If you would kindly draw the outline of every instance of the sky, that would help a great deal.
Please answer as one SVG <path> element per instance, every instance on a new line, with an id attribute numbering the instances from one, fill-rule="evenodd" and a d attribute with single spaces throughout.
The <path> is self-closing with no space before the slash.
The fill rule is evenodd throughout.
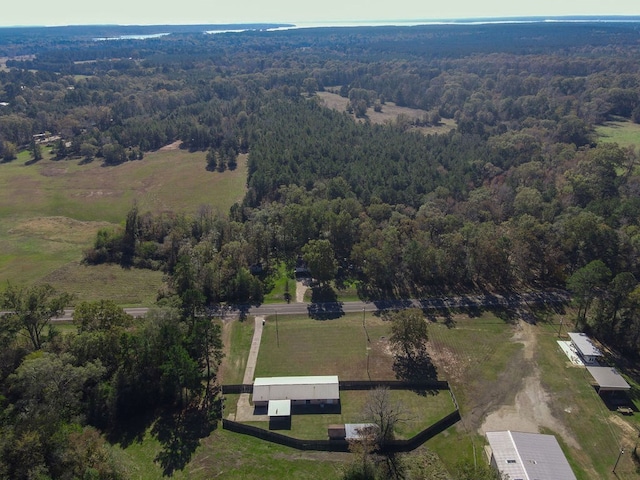
<path id="1" fill-rule="evenodd" d="M 602 15 L 640 15 L 640 0 L 536 0 L 523 2 L 515 0 L 402 0 L 324 0 L 311 2 L 299 0 L 113 0 L 94 2 L 87 0 L 5 0 L 0 13 L 0 26 L 116 24 L 126 25 L 181 24 L 270 23 L 315 23 L 319 24 L 392 21 L 398 21 L 527 16 Z"/>

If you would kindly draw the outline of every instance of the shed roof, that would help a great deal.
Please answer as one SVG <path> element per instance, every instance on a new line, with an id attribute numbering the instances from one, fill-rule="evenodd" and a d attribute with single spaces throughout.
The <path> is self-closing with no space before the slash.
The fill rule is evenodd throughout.
<path id="1" fill-rule="evenodd" d="M 361 438 L 363 433 L 365 433 L 369 430 L 373 430 L 378 431 L 378 426 L 373 423 L 363 423 L 361 424 L 345 424 L 345 438 L 348 440 L 355 440 Z"/>
<path id="2" fill-rule="evenodd" d="M 271 400 L 268 404 L 268 417 L 286 417 L 291 415 L 291 400 Z"/>
<path id="3" fill-rule="evenodd" d="M 288 400 L 335 400 L 339 399 L 339 385 L 338 376 L 332 376 L 281 377 L 256 378 L 254 382 L 253 395 L 253 401 Z"/>
<path id="4" fill-rule="evenodd" d="M 579 351 L 583 356 L 603 356 L 599 349 L 595 347 L 591 340 L 586 334 L 582 333 L 574 333 L 576 332 L 568 334 L 571 339 L 573 343 Z"/>
<path id="5" fill-rule="evenodd" d="M 589 372 L 597 383 L 601 390 L 630 390 L 630 386 L 621 375 L 617 372 L 615 368 L 609 367 L 594 367 L 587 367 Z"/>
<path id="6" fill-rule="evenodd" d="M 486 433 L 495 461 L 500 472 L 507 475 L 512 480 L 532 480 L 536 479 L 553 480 L 577 480 L 555 437 L 551 435 L 505 431 Z"/>

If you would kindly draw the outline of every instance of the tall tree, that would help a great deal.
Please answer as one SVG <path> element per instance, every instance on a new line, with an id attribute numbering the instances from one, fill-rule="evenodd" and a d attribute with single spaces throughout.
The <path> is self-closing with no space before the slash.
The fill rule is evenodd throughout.
<path id="1" fill-rule="evenodd" d="M 423 315 L 418 309 L 409 309 L 398 312 L 392 315 L 391 320 L 392 321 L 390 343 L 397 349 L 401 350 L 409 360 L 420 354 L 424 351 L 428 338 L 427 325 Z"/>
<path id="2" fill-rule="evenodd" d="M 107 331 L 114 327 L 122 327 L 130 325 L 133 319 L 131 315 L 127 314 L 123 309 L 110 300 L 103 300 L 94 302 L 82 302 L 74 308 L 73 321 L 78 328 L 79 332 L 103 331 Z"/>
<path id="3" fill-rule="evenodd" d="M 390 393 L 389 389 L 385 387 L 379 387 L 370 391 L 364 406 L 363 414 L 366 420 L 374 423 L 377 427 L 377 443 L 379 447 L 383 447 L 385 443 L 395 437 L 395 429 L 399 423 L 406 421 L 406 409 L 401 403 L 393 400 Z"/>
<path id="4" fill-rule="evenodd" d="M 333 248 L 329 240 L 323 239 L 318 240 L 311 240 L 302 248 L 303 258 L 307 265 L 310 271 L 312 276 L 322 283 L 326 283 L 335 277 L 338 265 L 335 257 Z"/>
<path id="5" fill-rule="evenodd" d="M 579 269 L 567 279 L 567 288 L 575 295 L 578 306 L 578 311 L 575 323 L 575 328 L 581 325 L 585 325 L 588 310 L 594 299 L 598 294 L 603 292 L 609 281 L 611 276 L 611 270 L 600 260 L 594 260 L 584 267 Z"/>
<path id="6" fill-rule="evenodd" d="M 41 349 L 43 342 L 43 331 L 52 318 L 59 316 L 64 312 L 64 308 L 71 302 L 73 296 L 67 293 L 58 293 L 50 284 L 45 284 L 28 287 L 17 287 L 10 284 L 0 297 L 0 305 L 9 312 L 3 315 L 2 322 L 24 329 L 35 351 Z"/>

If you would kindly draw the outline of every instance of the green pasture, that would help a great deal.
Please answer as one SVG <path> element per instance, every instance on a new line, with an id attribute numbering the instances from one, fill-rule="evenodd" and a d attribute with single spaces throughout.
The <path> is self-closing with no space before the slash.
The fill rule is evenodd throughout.
<path id="1" fill-rule="evenodd" d="M 155 298 L 159 284 L 159 273 L 146 271 L 94 272 L 100 287 L 95 289 L 93 272 L 78 268 L 85 249 L 91 246 L 97 231 L 102 227 L 121 224 L 135 201 L 141 212 L 195 212 L 200 205 L 208 204 L 224 213 L 244 195 L 246 180 L 246 157 L 240 157 L 237 170 L 222 173 L 206 171 L 205 152 L 191 153 L 177 149 L 148 153 L 143 160 L 130 162 L 114 167 L 106 167 L 97 159 L 85 165 L 78 159 L 55 161 L 46 153 L 44 159 L 31 165 L 28 152 L 21 152 L 15 161 L 0 164 L 0 284 L 10 281 L 17 285 L 56 280 L 58 289 L 64 287 L 77 294 L 81 300 L 106 297 L 125 304 L 145 304 Z"/>
<path id="2" fill-rule="evenodd" d="M 276 321 L 276 315 L 268 316 L 263 332 L 256 370 L 256 376 L 319 375 L 336 375 L 345 380 L 394 380 L 395 376 L 392 370 L 393 359 L 389 350 L 388 339 L 390 332 L 390 325 L 370 313 L 366 313 L 365 322 L 369 340 L 363 327 L 363 314 L 346 314 L 334 320 L 313 320 L 306 316 L 279 316 Z"/>
<path id="3" fill-rule="evenodd" d="M 154 305 L 164 281 L 163 272 L 141 269 L 125 269 L 118 265 L 102 265 L 90 266 L 77 262 L 69 262 L 43 277 L 42 281 L 53 285 L 59 290 L 73 294 L 76 302 L 81 301 L 95 301 L 108 299 L 124 307 L 141 305 L 150 306 Z"/>
<path id="4" fill-rule="evenodd" d="M 627 120 L 618 120 L 604 123 L 604 124 L 596 127 L 596 133 L 600 142 L 616 143 L 623 147 L 640 147 L 640 125 Z"/>

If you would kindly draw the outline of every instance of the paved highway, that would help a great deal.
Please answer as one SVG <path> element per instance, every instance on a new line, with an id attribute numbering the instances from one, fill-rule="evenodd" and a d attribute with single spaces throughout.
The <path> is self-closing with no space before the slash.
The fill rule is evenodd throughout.
<path id="1" fill-rule="evenodd" d="M 243 305 L 210 309 L 209 313 L 214 316 L 233 318 L 242 315 L 307 315 L 318 318 L 334 318 L 346 313 L 370 312 L 411 308 L 417 308 L 435 311 L 440 310 L 455 309 L 496 308 L 513 308 L 525 306 L 535 306 L 565 303 L 570 300 L 569 292 L 558 290 L 502 295 L 493 294 L 449 297 L 437 297 L 425 299 L 391 300 L 365 302 L 361 301 L 322 303 L 296 303 L 266 304 L 257 306 Z M 126 312 L 135 317 L 142 317 L 148 312 L 149 308 L 124 308 Z M 73 309 L 67 309 L 64 314 L 52 321 L 72 321 Z"/>

